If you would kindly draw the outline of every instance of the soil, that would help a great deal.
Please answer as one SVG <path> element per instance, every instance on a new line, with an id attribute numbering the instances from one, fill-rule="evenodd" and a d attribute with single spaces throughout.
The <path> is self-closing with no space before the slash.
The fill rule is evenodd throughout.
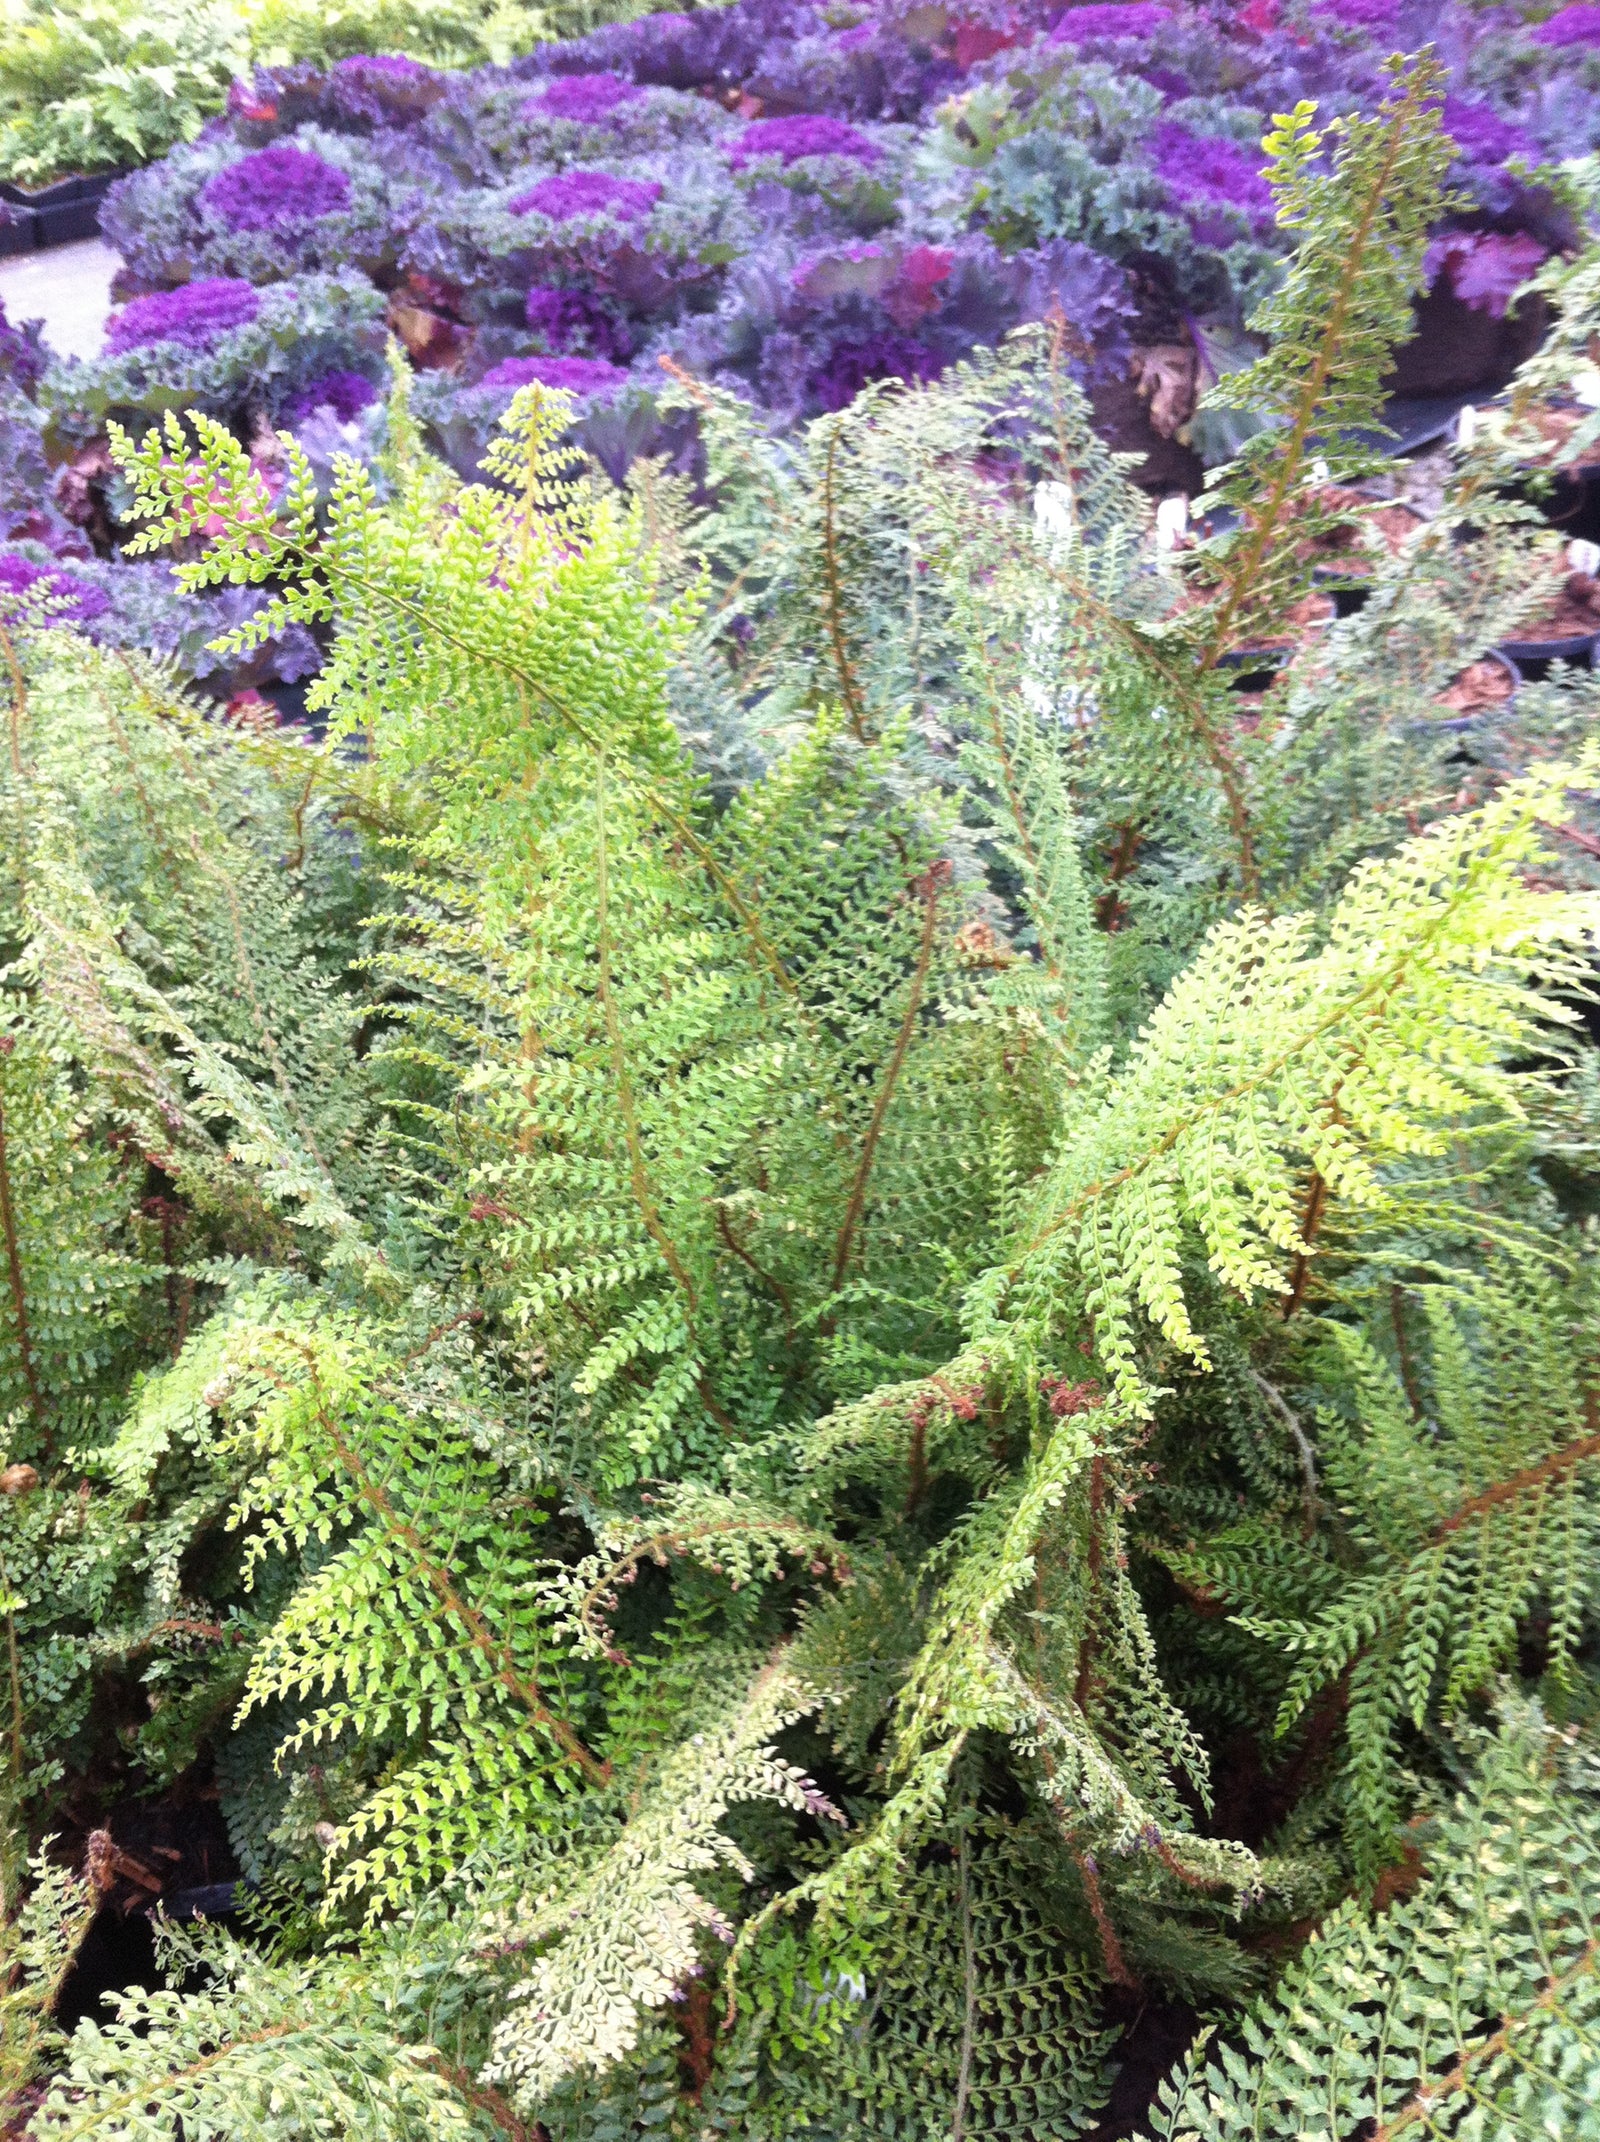
<path id="1" fill-rule="evenodd" d="M 128 1985 L 159 1986 L 151 1912 L 157 1902 L 174 1917 L 215 1916 L 228 1910 L 231 1889 L 240 1872 L 230 1844 L 214 1785 L 203 1773 L 191 1773 L 156 1798 L 127 1800 L 105 1812 L 90 1800 L 67 1810 L 59 1849 L 72 1864 L 83 1867 L 104 1900 L 64 1982 L 54 2011 L 58 2024 L 69 2030 L 81 2019 L 108 2020 L 101 1997 Z"/>
<path id="2" fill-rule="evenodd" d="M 1541 460 L 1541 465 L 1553 462 L 1580 425 L 1592 418 L 1594 411 L 1578 407 L 1545 407 L 1534 408 L 1523 421 L 1547 446 L 1548 452 Z M 1600 442 L 1585 450 L 1584 458 L 1568 467 L 1564 473 L 1573 474 L 1600 469 Z"/>
<path id="3" fill-rule="evenodd" d="M 1229 650 L 1246 656 L 1292 654 L 1313 645 L 1337 611 L 1331 596 L 1314 592 L 1302 598 L 1287 614 L 1287 622 L 1291 629 L 1288 634 L 1246 643 L 1236 650 Z"/>
<path id="4" fill-rule="evenodd" d="M 1600 582 L 1587 574 L 1567 572 L 1553 601 L 1534 616 L 1517 625 L 1508 637 L 1519 642 L 1557 641 L 1600 633 Z"/>
<path id="5" fill-rule="evenodd" d="M 1122 2142 L 1144 2131 L 1156 2092 L 1189 2048 L 1203 2020 L 1197 2011 L 1181 2001 L 1144 1993 L 1121 1993 L 1114 1989 L 1107 1999 L 1107 2022 L 1124 2026 L 1116 2051 L 1118 2070 L 1104 2114 L 1081 2142 Z"/>
<path id="6" fill-rule="evenodd" d="M 1501 663 L 1488 659 L 1479 659 L 1461 671 L 1446 689 L 1438 695 L 1435 703 L 1441 708 L 1458 715 L 1477 714 L 1505 704 L 1516 690 L 1513 675 Z"/>
<path id="7" fill-rule="evenodd" d="M 1158 497 L 1179 490 L 1192 497 L 1203 488 L 1205 469 L 1199 457 L 1172 437 L 1163 437 L 1151 422 L 1151 414 L 1132 376 L 1097 380 L 1090 393 L 1094 425 L 1109 446 L 1117 451 L 1141 454 L 1143 463 L 1130 472 L 1135 483 Z"/>
<path id="8" fill-rule="evenodd" d="M 1314 503 L 1321 508 L 1351 513 L 1353 519 L 1307 542 L 1301 555 L 1320 557 L 1358 556 L 1375 542 L 1393 557 L 1423 523 L 1423 516 L 1409 505 L 1393 501 L 1380 504 L 1364 494 L 1345 487 L 1325 486 L 1313 494 Z"/>
<path id="9" fill-rule="evenodd" d="M 1543 339 L 1550 320 L 1546 301 L 1531 297 L 1501 319 L 1471 307 L 1455 294 L 1443 273 L 1414 310 L 1415 331 L 1411 339 L 1395 350 L 1392 370 L 1384 380 L 1385 392 L 1397 396 L 1423 396 L 1492 391 L 1503 385 Z"/>

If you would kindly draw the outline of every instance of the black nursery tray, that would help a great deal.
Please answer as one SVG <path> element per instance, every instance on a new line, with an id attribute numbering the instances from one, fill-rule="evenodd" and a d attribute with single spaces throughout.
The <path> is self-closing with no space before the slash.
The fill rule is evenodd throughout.
<path id="1" fill-rule="evenodd" d="M 0 202 L 7 218 L 0 226 L 0 257 L 13 256 L 99 235 L 99 207 L 109 187 L 125 174 L 119 170 L 87 176 L 72 176 L 38 189 L 28 189 L 0 179 Z"/>

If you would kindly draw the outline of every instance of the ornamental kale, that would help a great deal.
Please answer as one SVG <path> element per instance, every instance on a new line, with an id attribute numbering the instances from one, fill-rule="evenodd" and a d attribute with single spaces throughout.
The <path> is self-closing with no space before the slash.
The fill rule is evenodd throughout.
<path id="1" fill-rule="evenodd" d="M 0 613 L 21 604 L 42 621 L 55 624 L 85 624 L 103 615 L 111 606 L 109 597 L 102 589 L 72 573 L 31 560 L 15 550 L 0 551 Z"/>
<path id="2" fill-rule="evenodd" d="M 607 214 L 620 220 L 635 220 L 648 216 L 663 192 L 662 183 L 633 180 L 594 170 L 579 170 L 549 176 L 510 199 L 509 212 L 520 215 L 536 213 L 558 223 Z"/>
<path id="3" fill-rule="evenodd" d="M 289 143 L 279 143 L 249 155 L 215 173 L 200 190 L 199 202 L 232 232 L 290 229 L 343 209 L 350 199 L 349 177 L 320 158 Z"/>
<path id="4" fill-rule="evenodd" d="M 301 424 L 321 409 L 331 409 L 341 423 L 348 423 L 377 400 L 378 388 L 365 374 L 347 370 L 332 370 L 313 379 L 288 401 L 286 416 L 291 426 Z"/>
<path id="5" fill-rule="evenodd" d="M 109 320 L 105 337 L 107 355 L 116 356 L 157 343 L 172 343 L 193 351 L 210 350 L 224 335 L 253 321 L 259 310 L 259 296 L 250 284 L 236 279 L 212 277 L 132 300 Z"/>
<path id="6" fill-rule="evenodd" d="M 1459 155 L 1465 163 L 1501 165 L 1514 155 L 1536 163 L 1541 152 L 1530 132 L 1503 119 L 1492 107 L 1480 101 L 1448 95 L 1442 105 L 1443 128 L 1454 140 Z"/>
<path id="7" fill-rule="evenodd" d="M 589 125 L 604 124 L 624 105 L 638 102 L 643 93 L 638 86 L 616 73 L 597 73 L 558 77 L 537 98 L 529 100 L 526 108 L 531 117 L 541 115 Z"/>
<path id="8" fill-rule="evenodd" d="M 40 341 L 39 325 L 36 321 L 14 326 L 7 317 L 4 304 L 0 301 L 0 383 L 13 386 L 24 394 L 30 393 L 44 373 L 48 359 Z"/>
<path id="9" fill-rule="evenodd" d="M 1251 232 L 1263 232 L 1273 220 L 1273 198 L 1263 175 L 1260 153 L 1250 154 L 1228 139 L 1202 139 L 1173 122 L 1162 122 L 1151 137 L 1154 165 L 1171 198 L 1189 217 L 1198 238 L 1212 245 L 1226 245 L 1235 233 L 1231 226 L 1242 220 Z"/>
<path id="10" fill-rule="evenodd" d="M 1579 46 L 1600 46 L 1600 5 L 1589 4 L 1589 0 L 1575 0 L 1575 4 L 1567 5 L 1537 27 L 1533 33 L 1536 42 L 1550 49 L 1562 49 Z"/>
<path id="11" fill-rule="evenodd" d="M 247 284 L 226 283 L 227 299 L 213 301 L 203 283 L 133 301 L 114 317 L 106 357 L 91 361 L 62 360 L 50 368 L 39 390 L 53 445 L 62 452 L 97 437 L 109 416 L 134 425 L 165 411 L 198 408 L 254 429 L 279 423 L 297 396 L 331 372 L 380 370 L 384 341 L 384 301 L 366 278 L 354 272 L 341 276 L 307 276 L 258 291 Z M 189 326 L 189 337 L 171 331 Z"/>
<path id="12" fill-rule="evenodd" d="M 804 158 L 838 156 L 869 164 L 877 161 L 883 153 L 879 146 L 846 122 L 823 115 L 807 115 L 757 121 L 738 138 L 729 151 L 729 162 L 737 171 L 760 159 L 776 157 L 785 168 Z"/>
<path id="13" fill-rule="evenodd" d="M 362 460 L 377 452 L 368 422 L 386 332 L 398 337 L 427 382 L 415 405 L 431 443 L 465 475 L 473 469 L 517 379 L 562 380 L 577 396 L 577 436 L 618 476 L 632 451 L 688 455 L 692 413 L 662 418 L 663 361 L 758 406 L 776 431 L 839 408 L 874 380 L 931 381 L 1030 322 L 1059 321 L 1061 362 L 1115 414 L 1113 443 L 1140 454 L 1173 437 L 1210 455 L 1213 431 L 1186 426 L 1181 381 L 1203 384 L 1256 351 L 1246 321 L 1279 282 L 1293 235 L 1275 225 L 1261 169 L 1271 115 L 1314 100 L 1321 125 L 1374 112 L 1385 94 L 1382 53 L 1392 39 L 1434 41 L 1459 193 L 1427 257 L 1439 297 L 1500 320 L 1532 266 L 1572 245 L 1571 211 L 1522 169 L 1600 141 L 1600 6 L 1568 5 L 1536 24 L 1451 0 L 1260 0 L 1227 9 L 1204 0 L 962 0 L 839 7 L 812 0 L 736 0 L 692 14 L 659 13 L 456 76 L 392 55 L 257 68 L 198 139 L 112 189 L 102 221 L 135 290 L 96 365 L 55 365 L 42 393 L 52 454 L 91 453 L 102 420 L 194 403 L 254 440 L 263 425 L 291 424 L 320 473 L 353 426 Z M 0 444 L 5 532 L 73 543 L 76 533 L 15 503 L 48 492 L 37 413 L 16 419 Z M 336 286 L 352 295 L 336 319 L 316 295 Z M 1157 412 L 1151 380 L 1178 381 Z"/>
<path id="14" fill-rule="evenodd" d="M 567 356 L 548 356 L 504 360 L 488 372 L 479 384 L 486 388 L 516 388 L 535 382 L 547 387 L 580 395 L 614 392 L 627 381 L 628 375 L 625 370 L 604 361 Z"/>
<path id="15" fill-rule="evenodd" d="M 1069 8 L 1060 18 L 1051 34 L 1053 42 L 1079 45 L 1101 40 L 1150 38 L 1172 20 L 1172 9 L 1143 0 L 1118 0 L 1118 4 L 1094 4 Z"/>
<path id="16" fill-rule="evenodd" d="M 630 368 L 648 396 L 664 356 L 766 402 L 779 423 L 834 406 L 852 379 L 937 377 L 953 358 L 1040 314 L 1039 262 L 1051 247 L 1087 249 L 1102 260 L 1072 326 L 1074 362 L 1104 372 L 1128 345 L 1242 338 L 1246 316 L 1278 277 L 1288 238 L 1273 225 L 1258 146 L 1274 112 L 1313 96 L 1327 116 L 1373 109 L 1383 92 L 1376 35 L 1394 12 L 1387 0 L 1217 11 L 1176 0 L 1079 5 L 892 6 L 844 21 L 809 0 L 737 0 L 727 9 L 649 16 L 454 79 L 400 59 L 261 70 L 204 140 L 118 193 L 106 227 L 147 284 L 228 274 L 266 285 L 340 262 L 360 266 L 391 299 L 390 317 L 421 365 L 445 365 L 468 394 L 500 364 L 544 354 Z M 1447 110 L 1470 203 L 1498 238 L 1562 243 L 1560 211 L 1504 165 L 1566 146 L 1573 115 L 1559 104 L 1563 48 L 1581 45 L 1583 10 L 1567 9 L 1520 40 L 1519 72 L 1495 71 L 1509 39 L 1459 0 L 1430 7 L 1430 32 L 1452 57 Z M 1459 248 L 1437 260 L 1456 293 L 1481 291 Z M 250 193 L 257 170 L 284 176 Z"/>

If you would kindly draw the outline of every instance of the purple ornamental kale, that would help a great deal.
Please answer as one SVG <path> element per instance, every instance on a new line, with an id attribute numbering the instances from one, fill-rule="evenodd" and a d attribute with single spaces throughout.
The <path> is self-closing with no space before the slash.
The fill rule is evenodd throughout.
<path id="1" fill-rule="evenodd" d="M 347 122 L 404 124 L 419 118 L 445 93 L 447 85 L 441 74 L 419 62 L 400 56 L 355 55 L 338 61 L 326 77 L 325 96 L 332 115 Z"/>
<path id="2" fill-rule="evenodd" d="M 760 0 L 760 4 L 705 8 L 690 14 L 666 11 L 604 28 L 565 48 L 561 56 L 566 66 L 616 70 L 641 83 L 690 91 L 705 87 L 728 87 L 748 79 L 772 45 L 798 39 L 815 27 L 815 8 L 805 0 Z M 528 62 L 530 72 L 555 72 L 541 55 Z"/>
<path id="3" fill-rule="evenodd" d="M 804 114 L 758 121 L 747 128 L 730 149 L 729 160 L 734 169 L 741 169 L 754 159 L 778 156 L 786 168 L 804 157 L 840 156 L 871 164 L 883 154 L 878 146 L 845 122 L 825 115 Z"/>
<path id="4" fill-rule="evenodd" d="M 1198 137 L 1173 122 L 1162 122 L 1151 136 L 1151 150 L 1155 165 L 1174 202 L 1187 213 L 1201 243 L 1227 245 L 1236 233 L 1225 210 L 1241 211 L 1258 230 L 1271 224 L 1275 210 L 1271 189 L 1261 174 L 1260 151 L 1248 152 L 1229 140 Z"/>
<path id="5" fill-rule="evenodd" d="M 629 377 L 625 371 L 604 361 L 566 356 L 536 356 L 503 360 L 486 373 L 479 383 L 483 388 L 516 388 L 532 383 L 578 395 L 614 393 Z"/>
<path id="6" fill-rule="evenodd" d="M 1462 161 L 1499 165 L 1513 155 L 1523 155 L 1536 162 L 1541 153 L 1531 134 L 1503 119 L 1486 103 L 1446 95 L 1441 112 L 1444 130 L 1453 138 Z"/>
<path id="7" fill-rule="evenodd" d="M 823 364 L 811 371 L 805 383 L 808 398 L 824 411 L 832 412 L 845 409 L 866 383 L 888 379 L 927 381 L 940 377 L 948 361 L 943 354 L 903 334 L 881 331 L 857 340 L 844 340 L 834 345 Z"/>
<path id="8" fill-rule="evenodd" d="M 157 343 L 172 342 L 196 351 L 209 349 L 226 333 L 253 322 L 259 309 L 259 294 L 249 282 L 233 278 L 201 278 L 170 291 L 159 292 L 132 300 L 109 319 L 105 333 L 106 354 L 114 356 Z"/>
<path id="9" fill-rule="evenodd" d="M 643 94 L 635 84 L 613 72 L 557 76 L 542 95 L 529 101 L 523 108 L 528 116 L 558 118 L 591 125 L 606 123 L 622 105 L 636 100 Z"/>
<path id="10" fill-rule="evenodd" d="M 9 381 L 26 394 L 30 394 L 45 371 L 47 360 L 40 343 L 38 322 L 30 322 L 20 326 L 12 326 L 7 317 L 4 306 L 0 301 L 0 381 Z"/>
<path id="11" fill-rule="evenodd" d="M 14 553 L 0 553 L 0 596 L 19 599 L 47 597 L 59 599 L 46 612 L 46 621 L 52 624 L 82 624 L 105 613 L 112 605 L 104 590 L 75 576 L 34 563 Z"/>
<path id="12" fill-rule="evenodd" d="M 625 360 L 632 355 L 632 343 L 625 330 L 590 293 L 579 289 L 535 284 L 526 294 L 525 315 L 528 327 L 541 336 L 552 353 L 571 354 L 575 343 L 582 344 L 609 360 Z"/>
<path id="13" fill-rule="evenodd" d="M 1095 4 L 1069 8 L 1056 23 L 1051 34 L 1053 42 L 1078 43 L 1096 39 L 1153 37 L 1172 17 L 1171 8 L 1141 0 L 1123 0 L 1123 4 Z"/>
<path id="14" fill-rule="evenodd" d="M 1023 273 L 1016 304 L 1022 322 L 1063 321 L 1070 332 L 1069 350 L 1076 368 L 1080 356 L 1092 375 L 1125 376 L 1129 343 L 1126 324 L 1136 316 L 1136 308 L 1126 272 L 1080 240 L 1055 240 L 1036 250 L 1013 255 L 1003 266 L 1008 277 Z"/>
<path id="15" fill-rule="evenodd" d="M 860 243 L 817 257 L 807 257 L 798 263 L 791 278 L 796 292 L 814 305 L 855 298 L 879 302 L 896 327 L 907 331 L 940 308 L 942 300 L 941 286 L 948 280 L 956 257 L 953 249 L 920 244 L 905 250 L 896 244 Z M 903 373 L 897 376 L 933 376 Z"/>
<path id="16" fill-rule="evenodd" d="M 1434 239 L 1427 248 L 1423 267 L 1431 282 L 1443 271 L 1455 296 L 1469 308 L 1502 319 L 1516 290 L 1538 269 L 1547 256 L 1547 248 L 1530 235 L 1454 231 Z"/>
<path id="17" fill-rule="evenodd" d="M 346 174 L 315 155 L 287 143 L 277 143 L 217 171 L 201 189 L 199 201 L 231 231 L 287 231 L 343 209 L 349 202 L 350 182 Z"/>
<path id="18" fill-rule="evenodd" d="M 1578 0 L 1578 4 L 1569 4 L 1540 25 L 1533 33 L 1536 43 L 1555 49 L 1600 45 L 1600 5 L 1585 4 L 1585 0 Z"/>
<path id="19" fill-rule="evenodd" d="M 378 399 L 378 388 L 364 375 L 346 370 L 333 370 L 314 378 L 294 396 L 288 406 L 287 421 L 292 428 L 306 422 L 320 409 L 331 408 L 340 423 L 348 423 Z"/>
<path id="20" fill-rule="evenodd" d="M 1323 19 L 1348 29 L 1375 33 L 1392 31 L 1397 24 L 1400 12 L 1400 0 L 1318 0 L 1311 12 L 1314 18 Z"/>
<path id="21" fill-rule="evenodd" d="M 513 198 L 507 206 L 513 214 L 538 213 L 558 222 L 607 212 L 622 221 L 647 217 L 663 193 L 659 182 L 632 180 L 597 171 L 578 170 L 548 177 Z"/>

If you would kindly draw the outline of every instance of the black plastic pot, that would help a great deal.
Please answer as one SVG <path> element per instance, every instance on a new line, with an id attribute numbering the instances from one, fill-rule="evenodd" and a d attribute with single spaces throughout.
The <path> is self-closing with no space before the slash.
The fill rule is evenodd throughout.
<path id="1" fill-rule="evenodd" d="M 1543 469 L 1530 465 L 1526 476 L 1511 481 L 1504 494 L 1532 505 L 1549 524 L 1560 529 L 1567 537 L 1600 541 L 1600 442 L 1588 449 L 1584 461 L 1561 469 Z"/>
<path id="2" fill-rule="evenodd" d="M 1600 624 L 1596 629 L 1586 633 L 1555 638 L 1513 638 L 1501 642 L 1496 652 L 1510 660 L 1526 677 L 1534 665 L 1538 665 L 1538 675 L 1543 676 L 1545 666 L 1554 661 L 1592 666 L 1595 645 L 1600 636 Z"/>
<path id="3" fill-rule="evenodd" d="M 9 211 L 7 223 L 0 225 L 0 255 L 14 255 L 98 236 L 100 206 L 109 187 L 126 174 L 120 170 L 86 176 L 69 177 L 42 188 L 31 190 L 0 180 L 0 201 Z"/>

